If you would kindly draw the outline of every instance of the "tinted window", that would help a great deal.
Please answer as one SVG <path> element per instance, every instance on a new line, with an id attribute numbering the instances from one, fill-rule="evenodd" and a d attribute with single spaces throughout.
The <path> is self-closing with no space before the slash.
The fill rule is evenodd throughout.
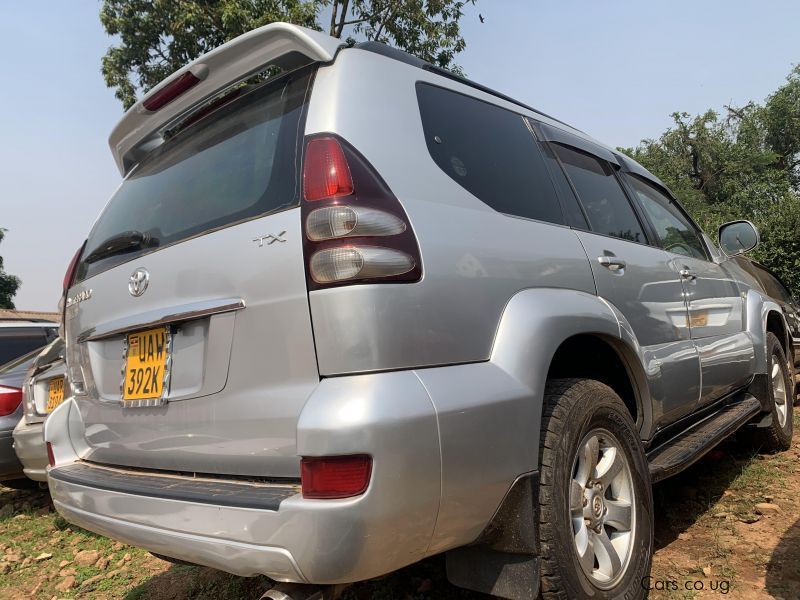
<path id="1" fill-rule="evenodd" d="M 667 251 L 685 256 L 702 259 L 707 259 L 705 248 L 700 236 L 696 230 L 673 201 L 657 188 L 637 176 L 633 175 L 627 178 L 638 198 L 641 205 L 654 228 L 663 248 Z"/>
<path id="2" fill-rule="evenodd" d="M 46 329 L 41 328 L 13 328 L 0 328 L 0 366 L 31 351 L 44 346 L 48 342 Z"/>
<path id="3" fill-rule="evenodd" d="M 606 162 L 586 153 L 558 144 L 553 144 L 556 153 L 560 159 L 568 176 L 571 180 L 586 214 L 592 231 L 606 235 L 641 243 L 645 243 L 646 239 L 638 220 L 624 192 L 616 178 L 613 167 Z"/>
<path id="4" fill-rule="evenodd" d="M 290 76 L 249 92 L 174 135 L 150 154 L 127 178 L 111 199 L 89 236 L 83 256 L 87 257 L 107 240 L 124 232 L 136 231 L 148 234 L 147 249 L 167 245 L 210 230 L 296 204 L 296 166 L 300 119 L 309 77 L 308 72 Z M 134 251 L 79 265 L 78 274 L 80 280 L 132 258 L 144 250 L 137 247 Z"/>
<path id="5" fill-rule="evenodd" d="M 563 216 L 539 146 L 520 115 L 461 94 L 426 84 L 417 84 L 417 91 L 426 143 L 433 160 L 452 179 L 487 205 L 502 213 L 556 223 L 563 223 Z"/>

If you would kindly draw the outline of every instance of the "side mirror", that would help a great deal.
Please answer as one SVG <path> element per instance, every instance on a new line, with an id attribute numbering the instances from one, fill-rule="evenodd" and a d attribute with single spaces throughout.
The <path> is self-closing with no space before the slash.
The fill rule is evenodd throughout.
<path id="1" fill-rule="evenodd" d="M 744 220 L 725 223 L 719 229 L 719 243 L 721 248 L 727 256 L 733 256 L 745 253 L 756 247 L 760 240 L 758 230 L 750 221 Z"/>

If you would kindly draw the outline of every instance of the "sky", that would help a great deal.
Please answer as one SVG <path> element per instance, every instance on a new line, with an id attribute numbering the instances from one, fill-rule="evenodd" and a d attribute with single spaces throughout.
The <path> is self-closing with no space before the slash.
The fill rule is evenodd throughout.
<path id="1" fill-rule="evenodd" d="M 677 111 L 695 114 L 731 103 L 741 105 L 751 100 L 760 101 L 782 84 L 793 65 L 800 63 L 800 2 L 776 0 L 769 3 L 735 0 L 595 1 L 480 0 L 466 11 L 461 27 L 468 47 L 456 60 L 471 79 L 497 89 L 560 119 L 613 146 L 634 146 L 643 138 L 656 138 L 671 124 L 670 114 Z M 106 35 L 98 19 L 99 0 L 0 2 L 0 228 L 9 230 L 0 248 L 6 271 L 23 279 L 14 302 L 20 310 L 55 310 L 67 264 L 121 179 L 107 145 L 107 136 L 123 112 L 120 103 L 102 81 L 99 60 L 114 40 Z"/>

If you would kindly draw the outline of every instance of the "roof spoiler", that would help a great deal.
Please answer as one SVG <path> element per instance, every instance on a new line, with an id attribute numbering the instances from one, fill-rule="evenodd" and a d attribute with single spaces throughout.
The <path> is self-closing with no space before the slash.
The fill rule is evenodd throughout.
<path id="1" fill-rule="evenodd" d="M 109 145 L 120 173 L 125 176 L 133 166 L 162 141 L 161 132 L 169 125 L 201 103 L 225 89 L 273 65 L 290 68 L 314 62 L 331 62 L 344 42 L 317 31 L 285 23 L 273 23 L 246 33 L 208 52 L 177 71 L 153 88 L 126 112 L 109 137 Z M 178 91 L 177 95 L 166 90 L 170 86 Z M 173 98 L 164 102 L 165 96 Z"/>

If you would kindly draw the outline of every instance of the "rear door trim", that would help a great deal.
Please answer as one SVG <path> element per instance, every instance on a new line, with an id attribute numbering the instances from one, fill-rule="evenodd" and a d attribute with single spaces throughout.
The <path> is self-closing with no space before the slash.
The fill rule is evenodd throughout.
<path id="1" fill-rule="evenodd" d="M 84 331 L 77 338 L 78 343 L 97 340 L 129 332 L 134 330 L 143 329 L 180 322 L 193 320 L 213 315 L 241 310 L 246 306 L 244 299 L 238 298 L 225 298 L 199 301 L 124 317 Z"/>

